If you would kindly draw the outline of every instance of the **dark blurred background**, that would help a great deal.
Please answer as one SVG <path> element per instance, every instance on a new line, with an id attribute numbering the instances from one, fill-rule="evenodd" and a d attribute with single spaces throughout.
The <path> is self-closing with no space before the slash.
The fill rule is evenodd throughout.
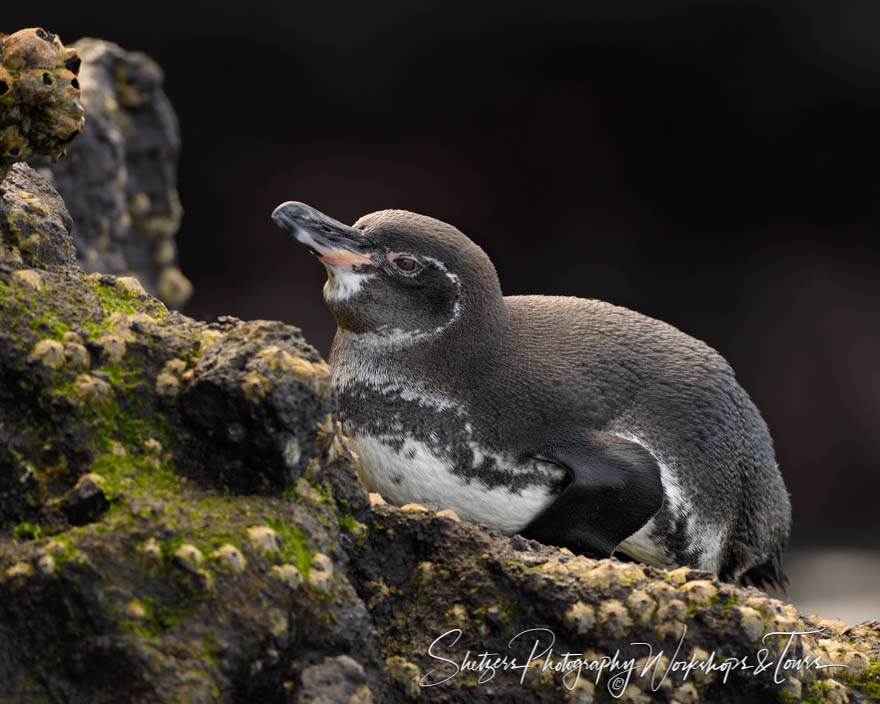
<path id="1" fill-rule="evenodd" d="M 198 13 L 185 3 L 38 3 L 33 11 L 4 2 L 2 32 L 38 25 L 59 33 L 65 43 L 95 35 L 150 54 L 166 69 L 166 91 L 178 111 L 183 136 L 179 191 L 186 213 L 178 239 L 182 268 L 197 290 L 185 312 L 196 317 L 274 318 L 297 324 L 325 355 L 334 327 L 321 299 L 323 268 L 269 222 L 269 213 L 281 200 L 303 200 L 346 222 L 379 208 L 406 208 L 452 222 L 484 247 L 496 264 L 506 293 L 566 294 L 604 299 L 664 320 L 717 348 L 730 362 L 769 423 L 794 507 L 794 548 L 876 549 L 880 521 L 880 284 L 877 241 L 880 138 L 880 4 L 865 2 L 717 0 L 656 0 L 640 3 L 382 2 L 248 3 L 217 0 Z"/>

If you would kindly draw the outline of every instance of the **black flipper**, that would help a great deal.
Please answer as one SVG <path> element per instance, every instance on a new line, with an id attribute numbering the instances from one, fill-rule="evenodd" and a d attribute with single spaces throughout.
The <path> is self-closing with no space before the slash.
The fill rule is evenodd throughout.
<path id="1" fill-rule="evenodd" d="M 577 553 L 596 558 L 609 557 L 619 544 L 642 527 L 662 507 L 663 493 L 658 463 L 644 447 L 610 434 L 592 431 L 578 431 L 573 433 L 559 434 L 540 451 L 539 455 L 568 468 L 572 481 L 553 502 L 523 529 L 522 536 L 548 544 L 568 548 Z"/>

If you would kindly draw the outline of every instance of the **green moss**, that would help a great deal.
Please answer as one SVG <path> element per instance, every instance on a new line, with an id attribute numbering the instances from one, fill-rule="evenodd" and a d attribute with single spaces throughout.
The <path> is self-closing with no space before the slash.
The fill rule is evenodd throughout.
<path id="1" fill-rule="evenodd" d="M 21 542 L 40 538 L 43 534 L 41 526 L 33 523 L 23 522 L 14 527 L 13 532 L 13 536 L 15 540 Z"/>
<path id="2" fill-rule="evenodd" d="M 163 557 L 166 561 L 170 561 L 178 550 L 186 541 L 183 535 L 178 533 L 163 541 L 160 545 L 161 552 Z"/>
<path id="3" fill-rule="evenodd" d="M 231 530 L 222 530 L 206 529 L 199 531 L 194 531 L 194 543 L 202 552 L 207 557 L 224 544 L 228 544 L 240 548 L 244 541 L 244 532 L 238 532 Z"/>
<path id="4" fill-rule="evenodd" d="M 149 497 L 153 499 L 172 499 L 180 492 L 182 481 L 173 470 L 173 463 L 167 460 L 156 463 L 153 459 L 145 455 L 128 454 L 120 456 L 109 453 L 96 457 L 91 466 L 91 471 L 101 475 L 104 480 L 102 487 L 107 496 L 124 495 L 134 498 Z"/>
<path id="5" fill-rule="evenodd" d="M 219 655 L 219 648 L 212 632 L 207 631 L 202 634 L 202 651 L 204 659 L 209 663 L 213 665 L 218 665 L 220 660 Z"/>
<path id="6" fill-rule="evenodd" d="M 110 287 L 88 280 L 98 300 L 100 320 L 93 319 L 87 314 L 88 307 L 83 305 L 83 299 L 89 295 L 84 291 L 79 295 L 67 296 L 66 302 L 57 291 L 52 290 L 52 279 L 46 281 L 47 291 L 38 293 L 22 282 L 15 280 L 5 283 L 0 291 L 0 300 L 4 303 L 0 312 L 9 319 L 8 328 L 14 331 L 23 329 L 26 323 L 27 328 L 41 336 L 62 340 L 64 333 L 74 327 L 79 327 L 89 335 L 98 336 L 110 331 L 102 319 L 113 312 L 135 313 L 132 296 L 126 292 L 121 293 Z"/>
<path id="7" fill-rule="evenodd" d="M 357 527 L 357 522 L 355 518 L 349 514 L 344 513 L 340 515 L 339 522 L 340 527 L 350 532 L 354 532 Z"/>
<path id="8" fill-rule="evenodd" d="M 56 565 L 56 569 L 59 569 L 71 561 L 80 554 L 78 549 L 74 546 L 69 536 L 63 535 L 55 535 L 52 539 L 61 545 L 61 549 L 57 549 L 51 552 Z"/>
<path id="9" fill-rule="evenodd" d="M 869 667 L 857 678 L 854 681 L 871 700 L 876 699 L 880 700 L 880 658 L 870 663 Z"/>
<path id="10" fill-rule="evenodd" d="M 47 335 L 59 341 L 62 340 L 64 333 L 70 330 L 70 325 L 60 320 L 53 314 L 54 310 L 43 314 L 41 317 L 32 317 L 29 322 L 30 329 L 43 335 Z"/>
<path id="11" fill-rule="evenodd" d="M 791 692 L 784 690 L 779 689 L 778 692 L 778 699 L 785 704 L 790 704 L 796 701 L 795 697 Z"/>
<path id="12" fill-rule="evenodd" d="M 54 371 L 51 388 L 47 390 L 51 397 L 62 397 L 70 399 L 77 399 L 77 394 L 75 384 L 75 378 L 64 366 Z"/>
<path id="13" fill-rule="evenodd" d="M 333 493 L 331 487 L 318 483 L 313 487 L 322 497 L 321 503 L 327 503 L 332 502 L 333 498 Z"/>
<path id="14" fill-rule="evenodd" d="M 133 632 L 142 637 L 151 640 L 157 640 L 166 632 L 192 613 L 192 607 L 189 603 L 185 602 L 169 606 L 147 597 L 137 598 L 144 610 L 146 616 L 142 619 L 126 619 L 121 622 L 122 627 Z"/>
<path id="15" fill-rule="evenodd" d="M 722 608 L 722 612 L 726 614 L 730 612 L 733 607 L 738 603 L 739 603 L 739 599 L 735 595 L 731 593 L 721 601 Z"/>
<path id="16" fill-rule="evenodd" d="M 282 540 L 282 545 L 278 556 L 282 563 L 293 563 L 303 575 L 308 575 L 309 570 L 313 559 L 314 553 L 308 546 L 307 536 L 300 526 L 289 524 L 277 519 L 267 518 L 266 522 L 279 536 Z"/>
<path id="17" fill-rule="evenodd" d="M 22 282 L 12 278 L 11 283 L 0 282 L 0 300 L 3 304 L 0 308 L 0 313 L 8 318 L 6 330 L 15 331 L 23 327 L 25 320 L 29 329 L 37 333 L 42 337 L 51 337 L 60 341 L 65 331 L 70 330 L 70 325 L 60 317 L 50 296 L 41 295 Z"/>
<path id="18" fill-rule="evenodd" d="M 127 315 L 136 313 L 137 309 L 134 304 L 134 297 L 127 291 L 117 289 L 111 285 L 101 283 L 99 280 L 91 280 L 93 290 L 96 294 L 101 307 L 106 315 L 111 315 L 114 313 L 122 313 Z"/>
<path id="19" fill-rule="evenodd" d="M 107 362 L 100 370 L 107 374 L 109 383 L 115 388 L 123 390 L 130 387 L 139 380 L 141 375 L 137 371 L 126 369 L 120 364 L 116 362 Z"/>
<path id="20" fill-rule="evenodd" d="M 501 617 L 505 630 L 512 632 L 513 623 L 516 621 L 521 612 L 520 607 L 515 603 L 511 603 L 499 602 L 499 606 L 501 613 Z"/>

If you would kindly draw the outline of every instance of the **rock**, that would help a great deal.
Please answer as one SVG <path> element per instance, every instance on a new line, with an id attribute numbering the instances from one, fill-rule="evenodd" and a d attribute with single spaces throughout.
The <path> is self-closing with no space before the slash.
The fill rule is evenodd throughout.
<path id="1" fill-rule="evenodd" d="M 35 290 L 38 291 L 42 288 L 42 279 L 38 271 L 30 269 L 21 269 L 14 272 L 13 275 L 27 285 L 28 285 Z"/>
<path id="2" fill-rule="evenodd" d="M 89 353 L 83 345 L 75 342 L 67 342 L 64 346 L 64 354 L 66 362 L 75 368 L 83 370 L 89 370 L 91 361 Z"/>
<path id="3" fill-rule="evenodd" d="M 288 564 L 283 565 L 274 566 L 271 571 L 284 583 L 291 589 L 296 589 L 302 584 L 303 580 L 302 574 L 299 571 L 295 566 Z"/>
<path id="4" fill-rule="evenodd" d="M 246 561 L 240 550 L 234 546 L 229 544 L 225 544 L 214 552 L 214 557 L 225 570 L 233 574 L 239 574 L 244 571 L 246 565 Z"/>
<path id="5" fill-rule="evenodd" d="M 311 584 L 320 589 L 325 590 L 331 588 L 334 572 L 333 563 L 330 557 L 322 553 L 316 553 L 313 557 L 311 568 L 309 572 L 309 580 Z"/>
<path id="6" fill-rule="evenodd" d="M 17 562 L 6 569 L 5 574 L 7 578 L 14 579 L 20 577 L 28 577 L 32 575 L 34 571 L 31 564 L 24 562 Z"/>
<path id="7" fill-rule="evenodd" d="M 411 662 L 400 656 L 393 656 L 385 660 L 385 669 L 389 676 L 398 683 L 402 687 L 407 698 L 414 701 L 420 698 L 421 690 L 419 684 L 422 674 L 418 666 Z"/>
<path id="8" fill-rule="evenodd" d="M 37 270 L 55 270 L 76 265 L 76 255 L 70 235 L 72 222 L 64 203 L 46 180 L 25 164 L 14 164 L 0 184 L 0 232 L 2 241 L 0 252 L 3 263 L 17 269 Z"/>
<path id="9" fill-rule="evenodd" d="M 130 276 L 118 276 L 115 284 L 118 289 L 136 297 L 147 295 L 145 290 L 137 278 Z"/>
<path id="10" fill-rule="evenodd" d="M 629 611 L 634 621 L 638 624 L 643 624 L 649 622 L 656 608 L 656 604 L 646 592 L 640 589 L 636 589 L 631 592 L 627 599 L 626 604 Z"/>
<path id="11" fill-rule="evenodd" d="M 409 512 L 426 512 L 430 509 L 420 504 L 416 503 L 409 503 L 402 506 L 401 510 Z"/>
<path id="12" fill-rule="evenodd" d="M 180 136 L 176 115 L 163 90 L 163 74 L 159 66 L 143 53 L 126 51 L 116 44 L 96 39 L 81 39 L 73 45 L 82 60 L 79 78 L 88 127 L 81 138 L 69 147 L 67 157 L 55 164 L 41 163 L 40 171 L 51 176 L 74 218 L 73 234 L 81 266 L 87 271 L 118 275 L 133 281 L 131 293 L 142 287 L 175 308 L 182 306 L 192 294 L 192 285 L 177 267 L 175 239 L 183 213 L 176 186 Z"/>
<path id="13" fill-rule="evenodd" d="M 143 620 L 147 618 L 147 613 L 142 603 L 138 599 L 133 599 L 126 605 L 125 610 L 126 614 L 132 618 L 139 620 Z"/>
<path id="14" fill-rule="evenodd" d="M 155 388 L 157 393 L 162 396 L 166 396 L 170 397 L 175 396 L 179 393 L 180 387 L 180 381 L 178 377 L 161 371 L 156 377 Z"/>
<path id="15" fill-rule="evenodd" d="M 613 599 L 607 599 L 601 604 L 597 615 L 597 621 L 607 635 L 612 638 L 621 638 L 627 634 L 633 625 L 626 607 L 619 600 Z"/>
<path id="16" fill-rule="evenodd" d="M 274 363 L 276 349 L 288 357 L 310 363 L 322 361 L 316 351 L 305 343 L 299 331 L 279 323 L 264 321 L 241 322 L 221 319 L 214 329 L 222 334 L 218 341 L 203 347 L 195 362 L 192 376 L 176 398 L 189 426 L 209 442 L 191 446 L 194 455 L 185 464 L 210 466 L 210 479 L 236 489 L 263 487 L 260 491 L 292 485 L 314 458 L 329 458 L 337 435 L 335 410 L 315 379 L 299 377 L 290 370 Z M 249 383 L 255 376 L 260 378 L 260 392 L 256 393 Z M 352 487 L 357 478 L 351 477 Z"/>
<path id="17" fill-rule="evenodd" d="M 112 391 L 110 385 L 105 381 L 97 376 L 86 374 L 81 374 L 75 378 L 74 387 L 77 395 L 82 399 L 94 401 L 101 401 L 110 398 Z"/>
<path id="18" fill-rule="evenodd" d="M 22 29 L 9 36 L 0 35 L 0 181 L 13 163 L 26 160 L 35 154 L 49 155 L 56 160 L 63 154 L 66 147 L 82 133 L 84 120 L 77 75 L 80 63 L 76 50 L 64 47 L 58 36 L 39 28 Z"/>
<path id="19" fill-rule="evenodd" d="M 179 547 L 174 554 L 175 563 L 187 570 L 194 572 L 198 572 L 198 568 L 204 561 L 204 556 L 198 548 L 190 544 L 184 544 Z"/>
<path id="20" fill-rule="evenodd" d="M 55 561 L 51 554 L 44 554 L 37 559 L 36 566 L 38 571 L 45 576 L 51 575 L 55 569 Z"/>
<path id="21" fill-rule="evenodd" d="M 154 537 L 150 537 L 144 544 L 140 546 L 139 551 L 153 562 L 160 562 L 162 558 L 162 552 L 159 544 Z"/>
<path id="22" fill-rule="evenodd" d="M 41 364 L 44 366 L 54 369 L 63 363 L 65 357 L 64 352 L 64 347 L 58 341 L 50 339 L 42 339 L 34 347 L 27 361 Z"/>
<path id="23" fill-rule="evenodd" d="M 577 633 L 583 635 L 591 632 L 596 622 L 595 615 L 595 609 L 591 606 L 579 600 L 568 609 L 565 614 L 565 619 L 572 623 Z"/>
<path id="24" fill-rule="evenodd" d="M 70 523 L 74 525 L 82 525 L 94 522 L 107 511 L 110 505 L 100 486 L 103 480 L 99 474 L 89 473 L 80 478 L 74 487 L 64 497 L 61 502 L 61 508 Z"/>
<path id="25" fill-rule="evenodd" d="M 363 667 L 351 657 L 343 655 L 332 658 L 327 657 L 320 664 L 307 667 L 302 674 L 302 685 L 295 700 L 296 704 L 336 704 L 340 702 L 346 702 L 350 704 L 372 704 L 373 700 L 367 682 Z"/>
<path id="26" fill-rule="evenodd" d="M 247 530 L 248 537 L 255 549 L 262 553 L 274 553 L 279 551 L 281 545 L 281 541 L 276 532 L 267 526 L 252 526 Z"/>
<path id="27" fill-rule="evenodd" d="M 460 522 L 460 519 L 456 512 L 451 509 L 443 509 L 445 510 L 438 511 L 437 514 L 439 516 L 448 518 L 456 522 Z"/>
<path id="28" fill-rule="evenodd" d="M 155 263 L 161 266 L 156 287 L 156 294 L 169 305 L 179 307 L 186 303 L 192 295 L 194 289 L 192 284 L 177 266 L 168 265 L 169 257 L 158 258 L 154 255 Z M 162 243 L 161 247 L 171 248 L 171 241 Z M 175 260 L 171 257 L 170 261 Z"/>
<path id="29" fill-rule="evenodd" d="M 701 579 L 687 582 L 680 587 L 680 591 L 685 595 L 686 600 L 690 603 L 705 606 L 709 605 L 718 595 L 718 590 L 709 580 Z"/>
<path id="30" fill-rule="evenodd" d="M 110 360 L 114 362 L 120 362 L 124 356 L 126 351 L 126 345 L 123 339 L 116 335 L 111 334 L 107 334 L 100 337 L 97 341 L 97 345 L 99 345 L 103 354 Z"/>

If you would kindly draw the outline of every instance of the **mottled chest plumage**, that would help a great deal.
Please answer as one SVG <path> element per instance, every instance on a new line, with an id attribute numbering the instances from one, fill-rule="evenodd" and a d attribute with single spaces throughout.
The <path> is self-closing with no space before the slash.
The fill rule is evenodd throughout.
<path id="1" fill-rule="evenodd" d="M 412 502 L 434 503 L 453 509 L 465 520 L 484 523 L 508 532 L 516 532 L 541 511 L 564 486 L 567 474 L 556 465 L 527 457 L 519 457 L 508 449 L 489 445 L 475 427 L 466 405 L 444 394 L 420 388 L 415 384 L 375 378 L 336 385 L 344 431 L 360 457 L 363 479 L 369 488 L 398 504 Z"/>

